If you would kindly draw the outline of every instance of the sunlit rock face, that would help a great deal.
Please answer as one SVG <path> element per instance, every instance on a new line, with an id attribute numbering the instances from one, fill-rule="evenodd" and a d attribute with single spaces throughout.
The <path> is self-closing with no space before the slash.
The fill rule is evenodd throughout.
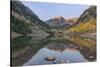
<path id="1" fill-rule="evenodd" d="M 52 27 L 59 27 L 70 26 L 70 22 L 69 24 L 66 19 L 64 17 L 60 16 L 55 16 L 57 17 L 54 17 L 46 21 L 46 23 L 47 23 Z"/>

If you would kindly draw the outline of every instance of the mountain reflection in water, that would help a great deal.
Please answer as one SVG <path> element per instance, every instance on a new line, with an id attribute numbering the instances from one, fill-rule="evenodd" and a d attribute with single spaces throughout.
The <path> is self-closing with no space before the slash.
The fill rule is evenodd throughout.
<path id="1" fill-rule="evenodd" d="M 50 37 L 44 38 L 39 37 L 35 38 L 37 37 L 25 36 L 21 36 L 23 37 L 18 37 L 12 40 L 12 48 L 13 46 L 12 51 L 13 49 L 12 54 L 12 62 L 13 60 L 12 64 L 15 65 L 35 65 L 50 64 L 55 64 L 62 63 L 61 61 L 63 61 L 63 63 L 72 63 L 80 62 L 95 61 L 96 59 L 96 46 L 94 42 L 93 44 L 93 39 L 92 42 L 92 46 L 91 47 L 87 46 L 83 45 L 85 44 L 81 44 L 84 42 L 88 44 L 87 45 L 91 44 L 88 42 L 85 42 L 84 40 L 84 38 L 81 38 L 77 36 L 77 37 L 70 38 L 69 40 L 66 38 L 67 39 L 59 38 Z M 53 61 L 48 61 L 44 59 L 47 57 L 49 56 L 53 57 L 56 59 Z M 19 50 L 19 48 L 17 49 L 18 48 L 15 49 L 14 45 L 18 45 L 16 46 L 20 45 L 20 48 Z M 80 43 L 78 42 L 77 44 L 77 39 L 80 39 Z M 26 45 L 23 48 L 21 45 Z M 72 40 L 74 41 L 71 41 Z M 93 45 L 94 44 L 94 47 Z M 19 56 L 16 56 L 17 55 Z"/>
<path id="2" fill-rule="evenodd" d="M 62 52 L 60 51 L 51 50 L 47 48 L 41 48 L 43 49 L 39 49 L 41 50 L 34 56 L 26 63 L 23 65 L 34 65 L 45 64 L 49 64 L 60 63 L 61 59 L 62 61 L 63 59 L 64 63 L 67 63 L 68 60 L 70 63 L 73 62 L 86 62 L 87 61 L 81 54 L 77 49 L 71 48 L 72 49 L 68 48 L 67 48 L 63 51 Z M 48 56 L 52 56 L 57 58 L 56 59 L 55 61 L 46 61 L 44 58 Z"/>

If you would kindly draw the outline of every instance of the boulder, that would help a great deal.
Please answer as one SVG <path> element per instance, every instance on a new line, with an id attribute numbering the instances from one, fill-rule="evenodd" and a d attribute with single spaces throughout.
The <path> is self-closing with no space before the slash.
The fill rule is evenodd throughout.
<path id="1" fill-rule="evenodd" d="M 56 58 L 53 56 L 47 56 L 45 59 L 45 60 L 50 61 L 54 61 Z"/>

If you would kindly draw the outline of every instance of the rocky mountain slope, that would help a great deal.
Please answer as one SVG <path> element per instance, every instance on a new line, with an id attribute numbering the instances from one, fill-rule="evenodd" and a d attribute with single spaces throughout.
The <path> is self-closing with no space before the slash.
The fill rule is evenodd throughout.
<path id="1" fill-rule="evenodd" d="M 75 33 L 82 33 L 80 34 L 87 33 L 95 33 L 96 31 L 96 6 L 90 6 L 89 8 L 84 11 L 82 15 L 81 15 L 77 21 L 77 24 L 70 28 L 69 29 L 70 32 Z"/>
<path id="2" fill-rule="evenodd" d="M 78 22 L 86 22 L 92 19 L 96 19 L 96 6 L 91 6 L 83 12 L 83 15 L 82 13 L 77 21 Z"/>
<path id="3" fill-rule="evenodd" d="M 48 24 L 44 23 L 43 21 L 39 19 L 39 17 L 26 6 L 19 1 L 11 1 L 11 28 L 13 32 L 20 34 L 26 34 L 31 33 L 36 34 L 40 33 L 38 34 L 46 33 L 47 29 L 49 28 Z"/>

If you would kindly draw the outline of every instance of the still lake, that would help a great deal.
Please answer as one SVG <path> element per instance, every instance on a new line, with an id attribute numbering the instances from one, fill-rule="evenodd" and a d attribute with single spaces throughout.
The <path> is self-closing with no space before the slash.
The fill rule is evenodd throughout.
<path id="1" fill-rule="evenodd" d="M 96 47 L 94 46 L 93 46 L 95 44 L 95 43 L 92 43 L 93 45 L 92 46 L 92 47 L 85 46 L 85 45 L 81 43 L 82 41 L 86 43 L 87 43 L 88 46 L 89 44 L 89 40 L 88 43 L 85 41 L 87 41 L 85 37 L 85 39 L 83 38 L 81 38 L 77 36 L 77 37 L 73 37 L 73 41 L 69 41 L 71 40 L 61 38 L 49 37 L 44 38 L 35 36 L 19 36 L 21 37 L 14 38 L 12 41 L 12 64 L 15 65 L 36 65 L 51 64 L 67 63 L 75 63 L 80 62 L 95 61 L 96 59 L 96 55 L 95 57 L 96 50 L 95 52 Z M 80 43 L 77 43 L 77 42 L 76 38 L 79 39 Z M 90 43 L 91 41 L 93 42 L 93 41 L 95 42 L 94 40 L 90 39 Z M 50 60 L 50 58 L 51 56 L 51 59 L 55 59 L 54 60 Z M 74 43 L 74 39 L 76 40 Z M 77 45 L 80 44 L 82 45 Z"/>

